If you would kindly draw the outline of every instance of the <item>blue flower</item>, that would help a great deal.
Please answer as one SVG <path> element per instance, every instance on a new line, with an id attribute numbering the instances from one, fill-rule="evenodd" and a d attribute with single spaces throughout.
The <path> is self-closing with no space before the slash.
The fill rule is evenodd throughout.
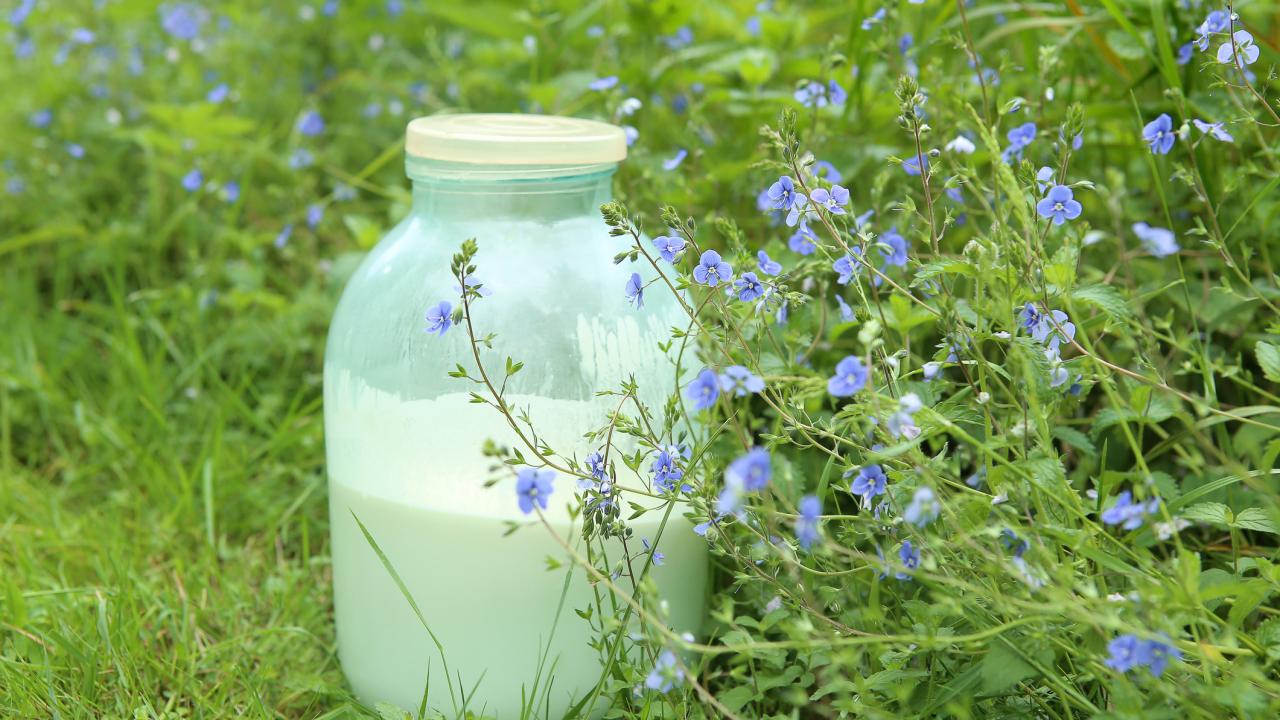
<path id="1" fill-rule="evenodd" d="M 439 303 L 428 308 L 425 315 L 427 324 L 426 332 L 435 334 L 441 337 L 451 326 L 452 304 L 448 301 L 440 301 Z M 293 226 L 287 226 L 291 230 Z"/>
<path id="2" fill-rule="evenodd" d="M 41 129 L 46 128 L 52 123 L 52 113 L 50 109 L 42 109 L 31 114 L 28 119 L 30 126 Z"/>
<path id="3" fill-rule="evenodd" d="M 1047 313 L 1039 313 L 1033 308 L 1024 308 L 1024 319 L 1029 311 L 1035 322 L 1028 326 L 1031 336 L 1038 342 L 1047 343 L 1051 357 L 1057 357 L 1059 345 L 1063 342 L 1069 342 L 1074 339 L 1075 327 L 1065 312 L 1057 310 Z"/>
<path id="4" fill-rule="evenodd" d="M 762 249 L 757 252 L 758 264 L 758 269 L 763 273 L 767 275 L 776 275 L 782 271 L 782 265 L 775 261 L 771 260 L 769 256 L 765 250 Z"/>
<path id="5" fill-rule="evenodd" d="M 902 267 L 907 264 L 908 242 L 896 230 L 896 225 L 878 238 L 880 244 L 888 246 L 888 250 L 884 247 L 877 248 L 881 256 L 887 264 Z"/>
<path id="6" fill-rule="evenodd" d="M 805 495 L 798 504 L 799 516 L 796 522 L 796 538 L 802 548 L 808 551 L 819 538 L 819 526 L 822 509 L 821 502 L 816 495 Z"/>
<path id="7" fill-rule="evenodd" d="M 678 665 L 674 653 L 670 650 L 663 650 L 659 655 L 654 667 L 646 677 L 645 686 L 649 689 L 665 694 L 675 687 L 683 683 L 684 677 L 684 672 Z"/>
<path id="8" fill-rule="evenodd" d="M 899 552 L 899 558 L 904 567 L 904 571 L 896 572 L 895 577 L 900 580 L 905 580 L 910 579 L 911 575 L 908 571 L 918 568 L 920 561 L 920 554 L 919 549 L 913 546 L 910 540 L 904 540 Z"/>
<path id="9" fill-rule="evenodd" d="M 1020 313 L 1022 320 L 1022 327 L 1029 332 L 1034 332 L 1041 321 L 1041 315 L 1033 304 L 1026 303 Z"/>
<path id="10" fill-rule="evenodd" d="M 299 120 L 297 124 L 297 128 L 300 133 L 305 136 L 315 137 L 323 133 L 325 127 L 325 123 L 321 115 L 314 111 L 307 111 Z"/>
<path id="11" fill-rule="evenodd" d="M 1170 643 L 1167 635 L 1162 635 L 1160 640 L 1144 640 L 1132 634 L 1125 634 L 1116 637 L 1108 643 L 1109 657 L 1103 662 L 1106 666 L 1123 673 L 1140 666 L 1147 666 L 1153 675 L 1160 676 L 1166 668 L 1170 658 L 1179 659 L 1181 653 Z"/>
<path id="12" fill-rule="evenodd" d="M 1168 636 L 1162 634 L 1163 640 L 1149 640 L 1144 642 L 1139 652 L 1139 656 L 1148 666 L 1151 673 L 1156 676 L 1161 676 L 1166 668 L 1170 658 L 1180 659 L 1180 653 L 1169 641 Z"/>
<path id="13" fill-rule="evenodd" d="M 1157 513 L 1159 506 L 1159 498 L 1153 498 L 1146 502 L 1133 502 L 1132 493 L 1127 490 L 1119 494 L 1111 506 L 1107 508 L 1101 513 L 1100 518 L 1106 525 L 1121 525 L 1124 530 L 1133 530 L 1139 528 L 1144 522 L 1146 515 Z"/>
<path id="14" fill-rule="evenodd" d="M 664 161 L 662 165 L 663 169 L 669 171 L 676 169 L 681 164 L 688 154 L 686 149 L 680 148 L 673 157 Z"/>
<path id="15" fill-rule="evenodd" d="M 842 176 L 832 163 L 820 160 L 815 162 L 812 172 L 815 178 L 822 179 L 830 183 L 838 183 L 842 180 Z"/>
<path id="16" fill-rule="evenodd" d="M 921 159 L 917 156 L 912 156 L 902 162 L 902 167 L 908 176 L 917 176 L 921 174 Z M 927 157 L 923 158 L 923 166 L 926 171 L 929 169 L 929 161 Z"/>
<path id="17" fill-rule="evenodd" d="M 805 107 L 820 108 L 829 105 L 840 105 L 846 100 L 847 94 L 835 80 L 830 80 L 825 86 L 819 82 L 813 81 L 804 82 L 794 93 L 794 99 Z"/>
<path id="18" fill-rule="evenodd" d="M 310 151 L 305 148 L 297 148 L 291 155 L 288 163 L 290 168 L 295 170 L 305 168 L 314 163 L 314 157 Z"/>
<path id="19" fill-rule="evenodd" d="M 816 189 L 809 196 L 815 205 L 824 207 L 829 212 L 836 215 L 845 214 L 844 206 L 849 203 L 850 192 L 840 185 L 833 185 L 830 190 L 823 188 Z"/>
<path id="20" fill-rule="evenodd" d="M 921 369 L 923 379 L 927 382 L 932 381 L 938 374 L 941 370 L 941 363 L 932 361 L 923 364 Z"/>
<path id="21" fill-rule="evenodd" d="M 750 393 L 758 393 L 764 390 L 765 384 L 763 380 L 752 373 L 745 366 L 727 366 L 719 376 L 720 390 L 726 393 L 731 393 L 738 397 L 743 397 Z"/>
<path id="22" fill-rule="evenodd" d="M 1210 123 L 1197 119 L 1193 119 L 1193 125 L 1204 134 L 1210 135 L 1216 139 L 1223 142 L 1233 142 L 1234 138 L 1225 130 L 1223 122 Z"/>
<path id="23" fill-rule="evenodd" d="M 1194 43 L 1202 51 L 1207 49 L 1209 44 L 1209 35 L 1226 31 L 1230 25 L 1230 16 L 1226 11 L 1220 10 L 1210 11 L 1202 23 L 1196 28 L 1197 38 Z"/>
<path id="24" fill-rule="evenodd" d="M 588 89 L 595 91 L 603 91 L 612 88 L 618 84 L 618 76 L 606 76 L 597 79 L 588 84 Z"/>
<path id="25" fill-rule="evenodd" d="M 1188 64 L 1192 60 L 1194 49 L 1194 42 L 1187 42 L 1179 47 L 1177 51 L 1176 63 L 1180 66 Z"/>
<path id="26" fill-rule="evenodd" d="M 941 507 L 933 491 L 927 487 L 922 487 L 917 489 L 910 503 L 903 513 L 903 518 L 908 522 L 918 527 L 924 527 L 933 522 L 940 513 Z"/>
<path id="27" fill-rule="evenodd" d="M 317 227 L 323 219 L 325 212 L 325 208 L 322 204 L 314 203 L 308 206 L 306 213 L 306 221 L 309 228 L 313 229 Z"/>
<path id="28" fill-rule="evenodd" d="M 732 270 L 728 263 L 723 262 L 719 253 L 713 250 L 707 250 L 701 256 L 699 265 L 694 268 L 693 274 L 696 281 L 714 288 L 722 281 L 729 281 L 732 276 Z"/>
<path id="29" fill-rule="evenodd" d="M 1217 61 L 1222 64 L 1231 64 L 1237 57 L 1243 65 L 1251 65 L 1258 60 L 1260 50 L 1254 43 L 1254 38 L 1250 33 L 1244 30 L 1238 30 L 1232 36 L 1230 41 L 1222 44 L 1217 51 Z"/>
<path id="30" fill-rule="evenodd" d="M 1079 202 L 1073 199 L 1073 192 L 1071 188 L 1063 185 L 1056 185 L 1049 190 L 1046 197 L 1037 203 L 1036 210 L 1041 217 L 1050 218 L 1055 225 L 1061 225 L 1068 220 L 1073 220 L 1081 214 L 1082 206 Z"/>
<path id="31" fill-rule="evenodd" d="M 240 196 L 241 190 L 239 183 L 233 180 L 225 183 L 223 187 L 223 194 L 224 200 L 228 203 L 234 203 L 238 201 Z"/>
<path id="32" fill-rule="evenodd" d="M 6 192 L 10 195 L 21 195 L 26 190 L 26 182 L 20 177 L 15 176 L 10 178 L 6 181 L 5 188 Z"/>
<path id="33" fill-rule="evenodd" d="M 1177 253 L 1180 249 L 1173 232 L 1164 228 L 1151 226 L 1144 222 L 1132 224 L 1132 231 L 1137 235 L 1146 251 L 1154 257 L 1161 258 Z"/>
<path id="34" fill-rule="evenodd" d="M 789 212 L 785 223 L 789 226 L 795 226 L 800 219 L 804 207 L 807 203 L 807 199 L 802 193 L 797 192 L 793 179 L 788 176 L 782 176 L 767 190 L 767 196 L 772 204 L 771 209 Z"/>
<path id="35" fill-rule="evenodd" d="M 734 286 L 738 291 L 738 299 L 744 302 L 751 302 L 761 297 L 764 293 L 764 287 L 759 281 L 757 275 L 753 272 L 749 271 L 744 273 L 734 282 Z"/>
<path id="36" fill-rule="evenodd" d="M 518 497 L 518 505 L 521 512 L 527 515 L 533 512 L 535 504 L 545 510 L 548 506 L 548 498 L 553 492 L 553 481 L 556 474 L 552 470 L 526 467 L 520 469 L 517 474 L 516 492 Z"/>
<path id="37" fill-rule="evenodd" d="M 652 559 L 653 565 L 658 566 L 663 565 L 665 558 L 665 554 L 659 551 L 654 547 L 652 554 Z M 651 546 L 648 537 L 642 537 L 642 544 L 645 551 L 648 552 Z"/>
<path id="38" fill-rule="evenodd" d="M 671 36 L 666 36 L 659 39 L 669 48 L 673 50 L 677 50 L 686 47 L 692 43 L 694 39 L 693 31 L 687 26 L 682 26 Z"/>
<path id="39" fill-rule="evenodd" d="M 1171 116 L 1162 113 L 1154 120 L 1145 125 L 1142 132 L 1143 140 L 1148 143 L 1153 154 L 1167 154 L 1173 146 L 1176 135 L 1173 131 Z"/>
<path id="40" fill-rule="evenodd" d="M 1055 171 L 1050 167 L 1046 166 L 1040 168 L 1037 172 L 1036 179 L 1038 192 L 1044 193 L 1046 189 L 1054 184 Z"/>
<path id="41" fill-rule="evenodd" d="M 837 283 L 843 285 L 847 284 L 852 280 L 854 276 L 860 273 L 862 263 L 861 259 L 863 250 L 859 247 L 853 247 L 850 254 L 847 254 L 833 262 L 832 269 L 838 273 Z"/>
<path id="42" fill-rule="evenodd" d="M 718 523 L 725 515 L 720 514 L 715 517 L 694 526 L 693 530 L 697 535 L 705 537 L 710 528 Z"/>
<path id="43" fill-rule="evenodd" d="M 638 272 L 633 272 L 625 285 L 625 297 L 628 302 L 635 305 L 636 309 L 643 308 L 643 297 L 644 285 Z"/>
<path id="44" fill-rule="evenodd" d="M 1010 130 L 1006 136 L 1010 143 L 1001 154 L 1007 164 L 1014 157 L 1021 158 L 1024 149 L 1035 140 L 1037 131 L 1035 123 L 1028 122 Z"/>
<path id="45" fill-rule="evenodd" d="M 865 31 L 870 29 L 883 20 L 886 12 L 885 8 L 881 7 L 869 17 L 863 19 L 861 23 L 861 29 Z"/>
<path id="46" fill-rule="evenodd" d="M 1123 673 L 1141 664 L 1138 658 L 1141 641 L 1136 635 L 1127 634 L 1116 637 L 1108 645 L 1109 658 L 1103 662 L 1106 666 Z"/>
<path id="47" fill-rule="evenodd" d="M 294 226 L 291 222 L 282 227 L 275 238 L 273 244 L 278 249 L 282 249 L 287 245 L 292 234 Z"/>
<path id="48" fill-rule="evenodd" d="M 861 390 L 866 384 L 868 377 L 868 371 L 857 356 L 851 355 L 841 360 L 836 367 L 835 375 L 828 379 L 828 392 L 832 395 L 838 397 L 848 397 Z"/>
<path id="49" fill-rule="evenodd" d="M 215 104 L 223 102 L 230 95 L 230 87 L 225 83 L 219 83 L 210 90 L 205 97 L 207 101 Z"/>
<path id="50" fill-rule="evenodd" d="M 199 168 L 190 170 L 184 177 L 181 182 L 183 188 L 190 192 L 194 192 L 200 189 L 203 183 L 203 176 Z"/>
<path id="51" fill-rule="evenodd" d="M 762 490 L 767 486 L 771 478 L 771 468 L 770 455 L 765 449 L 756 447 L 734 460 L 725 471 L 725 481 L 727 486 L 748 492 Z"/>
<path id="52" fill-rule="evenodd" d="M 870 507 L 872 500 L 876 497 L 884 494 L 886 490 L 887 477 L 879 464 L 871 464 L 860 468 L 850 487 L 850 492 L 859 497 L 865 507 Z"/>
<path id="53" fill-rule="evenodd" d="M 86 156 L 86 151 L 84 147 L 77 143 L 67 143 L 65 147 L 67 152 L 72 158 L 78 159 L 82 159 Z"/>
<path id="54" fill-rule="evenodd" d="M 388 0 L 385 4 L 387 13 L 393 17 L 399 17 L 403 12 L 404 8 L 402 0 Z"/>
<path id="55" fill-rule="evenodd" d="M 16 28 L 22 25 L 26 20 L 34 9 L 36 4 L 36 0 L 21 0 L 17 6 L 10 12 L 9 19 L 10 24 Z"/>
<path id="56" fill-rule="evenodd" d="M 590 454 L 586 459 L 587 467 L 593 478 L 599 480 L 603 480 L 606 474 L 605 459 L 601 452 L 597 451 Z"/>
<path id="57" fill-rule="evenodd" d="M 813 253 L 816 248 L 816 237 L 807 224 L 802 223 L 788 241 L 788 245 L 791 250 L 802 255 L 808 255 Z"/>
<path id="58" fill-rule="evenodd" d="M 70 37 L 72 44 L 81 44 L 86 45 L 91 44 L 95 41 L 96 37 L 94 32 L 86 28 L 75 28 L 72 32 Z"/>
<path id="59" fill-rule="evenodd" d="M 208 11 L 198 4 L 186 2 L 182 2 L 160 8 L 162 16 L 161 21 L 163 29 L 175 39 L 187 41 L 197 38 L 203 24 L 208 19 Z"/>
<path id="60" fill-rule="evenodd" d="M 729 515 L 741 517 L 744 511 L 743 501 L 741 489 L 733 486 L 726 486 L 717 498 L 716 511 L 718 516 L 721 517 Z"/>
<path id="61" fill-rule="evenodd" d="M 842 321 L 847 322 L 854 320 L 854 313 L 852 309 L 840 294 L 836 293 L 835 297 L 837 302 L 840 315 Z"/>
<path id="62" fill-rule="evenodd" d="M 668 262 L 674 264 L 685 249 L 687 244 L 683 238 L 676 236 L 659 236 L 652 239 L 652 242 L 662 258 Z"/>
<path id="63" fill-rule="evenodd" d="M 1015 557 L 1021 558 L 1025 552 L 1029 549 L 1028 541 L 1021 539 L 1012 529 L 1006 528 L 1001 531 L 1000 539 L 1005 548 L 1013 550 Z"/>
<path id="64" fill-rule="evenodd" d="M 683 470 L 678 463 L 677 456 L 663 448 L 659 453 L 651 465 L 654 487 L 663 492 L 670 492 L 675 489 L 676 485 L 683 477 Z"/>
<path id="65" fill-rule="evenodd" d="M 921 430 L 914 422 L 913 414 L 922 408 L 922 404 L 916 393 L 906 393 L 899 399 L 899 410 L 888 418 L 885 429 L 895 438 L 904 437 L 911 441 L 920 435 Z"/>
<path id="66" fill-rule="evenodd" d="M 719 380 L 717 374 L 709 368 L 704 368 L 699 374 L 686 388 L 686 397 L 693 403 L 696 410 L 706 410 L 715 404 L 719 394 Z"/>

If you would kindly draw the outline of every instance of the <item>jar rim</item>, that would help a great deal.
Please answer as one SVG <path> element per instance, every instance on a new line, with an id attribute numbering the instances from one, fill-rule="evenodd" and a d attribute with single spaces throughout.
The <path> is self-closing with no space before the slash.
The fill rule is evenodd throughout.
<path id="1" fill-rule="evenodd" d="M 407 155 L 405 159 L 406 176 L 412 181 L 430 183 L 445 181 L 452 183 L 504 183 L 524 181 L 584 180 L 601 179 L 612 175 L 617 170 L 617 163 L 520 165 L 514 164 L 483 164 L 430 160 Z"/>

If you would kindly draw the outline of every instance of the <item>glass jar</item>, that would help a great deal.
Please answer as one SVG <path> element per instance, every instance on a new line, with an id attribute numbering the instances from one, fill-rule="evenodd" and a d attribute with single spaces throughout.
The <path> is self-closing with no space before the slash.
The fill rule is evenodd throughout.
<path id="1" fill-rule="evenodd" d="M 429 672 L 429 706 L 453 713 L 459 692 L 477 687 L 467 706 L 502 718 L 519 717 L 523 706 L 558 719 L 576 698 L 591 690 L 602 672 L 590 625 L 576 614 L 607 590 L 593 587 L 543 526 L 523 527 L 507 536 L 511 523 L 530 524 L 531 516 L 520 513 L 512 472 L 481 452 L 487 439 L 532 456 L 494 408 L 470 401 L 486 388 L 447 374 L 459 365 L 477 375 L 465 326 L 429 333 L 425 312 L 442 301 L 461 301 L 449 260 L 468 237 L 479 242 L 474 278 L 486 295 L 471 307 L 476 338 L 494 334 L 491 348 L 481 349 L 486 372 L 504 377 L 507 356 L 525 367 L 506 382 L 505 397 L 516 413 L 526 412 L 541 442 L 580 463 L 598 447 L 582 435 L 605 426 L 618 398 L 596 396 L 635 376 L 642 401 L 658 411 L 675 385 L 674 363 L 658 347 L 680 323 L 680 308 L 667 291 L 650 293 L 642 310 L 630 307 L 623 296 L 632 267 L 614 264 L 613 255 L 629 246 L 629 239 L 609 237 L 598 207 L 611 198 L 611 177 L 627 148 L 616 126 L 553 116 L 443 115 L 415 120 L 407 128 L 407 170 L 413 186 L 412 212 L 377 244 L 347 284 L 329 330 L 323 384 L 339 660 L 356 694 L 368 702 L 390 702 L 410 710 L 421 704 Z M 652 568 L 675 630 L 697 632 L 704 614 L 707 564 L 705 541 L 693 532 L 679 505 L 661 530 L 662 567 Z M 561 538 L 583 547 L 571 513 L 578 478 L 559 473 L 544 516 Z M 366 528 L 404 584 L 439 643 L 438 648 L 355 520 Z M 656 536 L 662 512 L 633 521 L 636 542 Z"/>

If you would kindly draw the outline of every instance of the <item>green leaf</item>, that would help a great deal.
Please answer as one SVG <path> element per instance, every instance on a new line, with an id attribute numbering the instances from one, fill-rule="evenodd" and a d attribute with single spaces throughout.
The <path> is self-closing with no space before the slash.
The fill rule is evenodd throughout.
<path id="1" fill-rule="evenodd" d="M 1224 525 L 1228 524 L 1231 510 L 1224 504 L 1212 502 L 1203 502 L 1191 506 L 1182 513 L 1183 517 L 1193 521 Z"/>
<path id="2" fill-rule="evenodd" d="M 1132 316 L 1132 312 L 1128 305 L 1124 295 L 1112 286 L 1103 284 L 1094 284 L 1076 288 L 1071 294 L 1071 298 L 1096 306 L 1113 319 L 1124 320 Z"/>
<path id="3" fill-rule="evenodd" d="M 1036 661 L 1042 665 L 1046 665 L 1052 662 L 1052 652 L 1028 653 L 1015 649 L 1006 639 L 993 644 L 981 662 L 981 671 L 983 691 L 987 693 L 995 693 L 1003 691 L 1021 680 L 1037 674 L 1037 671 L 1023 656 L 1034 656 Z"/>
<path id="4" fill-rule="evenodd" d="M 1096 455 L 1097 451 L 1096 447 L 1087 435 L 1073 428 L 1066 426 L 1056 426 L 1052 431 L 1052 435 L 1065 443 L 1082 451 L 1088 455 Z"/>
<path id="5" fill-rule="evenodd" d="M 1233 627 L 1240 628 L 1244 621 L 1271 593 L 1271 584 L 1265 580 L 1259 579 L 1254 579 L 1245 583 L 1245 587 L 1237 594 L 1227 618 Z"/>
<path id="6" fill-rule="evenodd" d="M 1271 517 L 1266 514 L 1264 510 L 1257 508 L 1249 508 L 1239 512 L 1231 523 L 1234 527 L 1276 534 L 1280 534 L 1280 529 Z"/>
<path id="7" fill-rule="evenodd" d="M 1280 346 L 1258 341 L 1255 346 L 1255 350 L 1259 364 L 1261 367 L 1266 378 L 1274 382 L 1280 382 Z"/>
<path id="8" fill-rule="evenodd" d="M 726 707 L 731 711 L 736 713 L 757 697 L 757 694 L 751 686 L 747 685 L 738 685 L 726 691 L 717 694 L 717 699 Z"/>

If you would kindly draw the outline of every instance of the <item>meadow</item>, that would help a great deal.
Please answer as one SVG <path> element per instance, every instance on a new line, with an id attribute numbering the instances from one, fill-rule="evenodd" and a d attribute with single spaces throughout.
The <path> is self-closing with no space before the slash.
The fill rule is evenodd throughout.
<path id="1" fill-rule="evenodd" d="M 367 707 L 350 693 L 335 656 L 321 391 L 325 333 L 343 284 L 373 244 L 409 210 L 402 135 L 410 118 L 446 111 L 551 113 L 624 125 L 630 145 L 603 215 L 637 281 L 618 289 L 618 313 L 644 312 L 641 299 L 677 290 L 691 314 L 671 341 L 700 360 L 666 405 L 601 418 L 643 449 L 609 464 L 510 452 L 512 474 L 553 464 L 581 477 L 588 541 L 625 533 L 627 500 L 686 501 L 714 559 L 714 591 L 703 636 L 686 638 L 667 629 L 653 584 L 605 566 L 585 568 L 637 621 L 594 620 L 609 655 L 590 712 L 638 718 L 1272 718 L 1280 715 L 1280 245 L 1280 4 L 1272 0 L 871 1 L 353 0 L 303 1 L 10 0 L 0 18 L 0 691 L 0 716 L 19 718 L 419 717 L 418 708 Z M 454 321 L 485 311 L 459 237 L 462 294 Z"/>

